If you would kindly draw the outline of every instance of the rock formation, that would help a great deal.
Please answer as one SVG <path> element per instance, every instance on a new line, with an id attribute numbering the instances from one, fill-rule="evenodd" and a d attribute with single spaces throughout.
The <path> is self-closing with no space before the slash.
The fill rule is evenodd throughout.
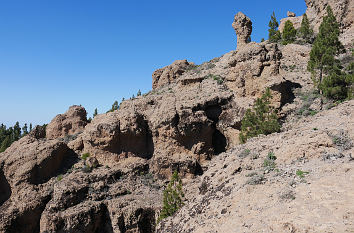
<path id="1" fill-rule="evenodd" d="M 157 232 L 194 232 L 198 233 L 209 232 L 327 232 L 335 231 L 342 232 L 351 232 L 354 228 L 354 203 L 352 202 L 354 171 L 353 155 L 354 147 L 352 143 L 354 139 L 354 101 L 352 100 L 333 109 L 322 112 L 315 116 L 311 116 L 296 123 L 291 130 L 266 137 L 262 136 L 219 156 L 212 160 L 208 170 L 194 181 L 185 186 L 187 203 L 177 214 L 161 222 L 158 226 Z M 277 157 L 272 168 L 264 165 L 270 151 Z M 332 138 L 341 138 L 341 143 L 334 142 Z"/>
<path id="2" fill-rule="evenodd" d="M 294 12 L 288 11 L 287 12 L 287 17 L 296 17 L 296 14 Z"/>
<path id="3" fill-rule="evenodd" d="M 152 75 L 152 88 L 155 89 L 162 86 L 172 83 L 174 81 L 186 71 L 193 63 L 190 63 L 186 60 L 178 60 L 172 63 L 172 64 L 160 69 L 156 70 Z"/>
<path id="4" fill-rule="evenodd" d="M 291 16 L 286 18 L 284 18 L 280 20 L 279 28 L 278 28 L 281 33 L 283 32 L 285 25 L 286 21 L 291 21 L 295 29 L 299 29 L 301 26 L 301 24 L 303 16 L 297 16 L 299 17 Z"/>
<path id="5" fill-rule="evenodd" d="M 66 113 L 57 115 L 46 128 L 38 126 L 27 135 L 11 145 L 4 153 L 0 153 L 0 232 L 88 232 L 148 232 L 215 232 L 256 232 L 260 230 L 281 232 L 300 232 L 353 231 L 354 211 L 352 203 L 353 179 L 354 101 L 347 101 L 328 111 L 322 99 L 311 95 L 313 86 L 310 73 L 306 69 L 311 46 L 307 45 L 291 44 L 285 46 L 267 42 L 247 43 L 252 30 L 252 21 L 241 12 L 235 16 L 233 26 L 237 34 L 237 49 L 199 65 L 195 65 L 185 60 L 177 61 L 153 73 L 153 90 L 145 95 L 122 102 L 117 111 L 98 115 L 88 124 L 85 108 L 73 105 Z M 241 121 L 245 113 L 263 93 L 269 87 L 273 97 L 271 103 L 278 111 L 278 116 L 284 121 L 282 132 L 250 139 L 246 144 L 239 145 Z M 162 221 L 159 225 L 155 225 L 161 206 L 164 186 L 175 169 L 181 175 L 186 196 L 185 206 L 173 217 Z M 319 1 L 308 0 L 309 10 L 318 8 Z M 269 151 L 276 156 L 275 164 L 266 161 Z M 335 3 L 350 6 L 351 2 L 340 1 Z M 352 10 L 345 8 L 346 20 Z M 321 111 L 314 116 L 302 117 L 308 115 Z M 289 17 L 294 20 L 300 17 Z M 268 163 L 273 166 L 263 166 Z"/>
<path id="6" fill-rule="evenodd" d="M 87 115 L 86 111 L 83 107 L 74 105 L 70 107 L 68 111 L 66 113 L 57 115 L 47 126 L 46 129 L 46 136 L 48 139 L 52 139 L 69 135 L 72 135 L 81 132 L 85 127 L 88 122 L 86 117 Z"/>
<path id="7" fill-rule="evenodd" d="M 234 19 L 234 23 L 233 21 L 232 26 L 233 27 L 237 35 L 237 49 L 241 49 L 242 47 L 243 46 L 249 42 L 250 36 L 252 32 L 252 21 L 245 15 L 241 12 L 239 12 L 235 15 Z"/>

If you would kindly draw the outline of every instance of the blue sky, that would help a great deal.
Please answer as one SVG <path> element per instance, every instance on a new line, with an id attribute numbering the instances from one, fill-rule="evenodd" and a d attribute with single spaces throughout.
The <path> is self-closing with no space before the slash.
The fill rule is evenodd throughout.
<path id="1" fill-rule="evenodd" d="M 259 42 L 262 37 L 267 38 L 268 21 L 274 9 L 278 20 L 285 17 L 288 9 L 299 15 L 304 13 L 306 9 L 304 0 L 285 1 L 281 0 L 216 1 L 202 0 L 157 1 L 81 0 L 0 0 L 0 124 L 13 125 L 16 121 L 37 124 L 48 123 L 56 114 L 65 112 L 69 106 L 75 104 L 84 106 L 91 117 L 96 106 L 99 113 L 106 112 L 115 100 L 120 101 L 124 97 L 129 98 L 140 89 L 144 93 L 151 90 L 151 75 L 153 71 L 169 64 L 178 59 L 187 59 L 198 64 L 236 49 L 236 35 L 231 25 L 235 14 L 240 10 L 252 19 L 253 25 L 252 41 Z"/>

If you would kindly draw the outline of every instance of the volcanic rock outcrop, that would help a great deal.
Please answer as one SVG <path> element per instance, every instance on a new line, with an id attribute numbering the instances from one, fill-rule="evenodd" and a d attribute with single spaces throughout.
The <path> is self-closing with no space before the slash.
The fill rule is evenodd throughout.
<path id="1" fill-rule="evenodd" d="M 46 137 L 49 139 L 54 139 L 60 137 L 62 137 L 68 135 L 72 135 L 77 133 L 82 132 L 82 131 L 88 122 L 86 117 L 87 115 L 86 111 L 83 107 L 74 105 L 70 107 L 68 111 L 66 113 L 57 115 L 47 126 L 46 129 Z"/>
<path id="2" fill-rule="evenodd" d="M 353 231 L 354 213 L 353 202 L 353 117 L 354 101 L 347 101 L 327 111 L 323 109 L 334 107 L 329 103 L 325 106 L 321 98 L 312 92 L 313 86 L 310 73 L 306 69 L 311 46 L 296 44 L 281 45 L 267 41 L 261 43 L 247 42 L 252 31 L 252 21 L 241 12 L 235 16 L 233 26 L 237 34 L 237 49 L 199 65 L 181 59 L 153 73 L 153 91 L 121 103 L 117 111 L 97 115 L 91 122 L 87 122 L 85 109 L 79 106 L 72 106 L 66 113 L 57 115 L 46 128 L 39 126 L 0 154 L 0 232 L 10 233 L 15 232 L 85 232 L 89 233 L 102 232 L 169 232 L 256 232 L 260 230 L 282 232 L 337 232 Z M 273 97 L 270 103 L 278 110 L 277 115 L 284 121 L 282 132 L 250 139 L 246 144 L 239 145 L 239 136 L 242 119 L 245 113 L 263 93 L 266 88 L 270 89 Z M 186 198 L 184 207 L 174 216 L 163 221 L 156 227 L 156 221 L 161 207 L 164 185 L 176 169 L 182 177 Z M 316 10 L 320 1 L 310 1 L 306 3 Z M 353 3 L 346 1 L 338 1 L 348 6 Z"/>
<path id="3" fill-rule="evenodd" d="M 241 47 L 248 43 L 252 32 L 252 21 L 245 15 L 241 12 L 239 12 L 235 15 L 234 19 L 234 23 L 233 21 L 232 26 L 233 27 L 237 35 L 237 49 L 241 49 Z"/>
<path id="4" fill-rule="evenodd" d="M 193 63 L 190 63 L 186 60 L 178 60 L 172 63 L 172 64 L 157 70 L 152 74 L 152 88 L 155 89 L 162 86 L 169 84 L 174 81 L 185 72 L 188 68 L 188 67 L 193 66 Z"/>

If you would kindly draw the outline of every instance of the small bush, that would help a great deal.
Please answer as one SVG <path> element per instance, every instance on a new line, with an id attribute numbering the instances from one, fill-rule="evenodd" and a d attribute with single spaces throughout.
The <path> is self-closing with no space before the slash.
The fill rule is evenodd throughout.
<path id="1" fill-rule="evenodd" d="M 60 181 L 63 179 L 63 175 L 61 174 L 57 176 L 57 180 Z"/>
<path id="2" fill-rule="evenodd" d="M 255 175 L 253 176 L 245 182 L 247 183 L 245 184 L 251 185 L 255 185 L 262 184 L 264 180 L 265 180 L 263 175 Z"/>
<path id="3" fill-rule="evenodd" d="M 250 150 L 248 149 L 243 150 L 238 156 L 241 158 L 244 158 L 248 156 L 250 154 Z"/>
<path id="4" fill-rule="evenodd" d="M 276 168 L 276 164 L 275 161 L 277 158 L 274 154 L 273 152 L 269 152 L 266 159 L 265 159 L 263 163 L 263 167 L 267 170 L 274 170 Z"/>
<path id="5" fill-rule="evenodd" d="M 299 170 L 297 170 L 296 173 L 297 176 L 301 178 L 302 178 L 306 177 L 304 176 L 310 173 L 305 171 Z"/>
<path id="6" fill-rule="evenodd" d="M 89 156 L 90 158 L 90 153 L 84 153 L 83 155 L 82 153 L 81 159 L 86 160 Z"/>
<path id="7" fill-rule="evenodd" d="M 183 202 L 184 194 L 182 188 L 182 182 L 179 176 L 177 171 L 176 170 L 173 174 L 171 179 L 166 189 L 164 190 L 163 195 L 163 205 L 162 210 L 158 219 L 157 222 L 161 221 L 163 219 L 173 215 L 173 214 L 183 206 Z"/>

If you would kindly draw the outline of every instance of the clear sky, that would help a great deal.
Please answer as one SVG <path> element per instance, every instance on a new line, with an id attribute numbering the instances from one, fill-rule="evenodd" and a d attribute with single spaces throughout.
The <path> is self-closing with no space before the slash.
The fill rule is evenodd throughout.
<path id="1" fill-rule="evenodd" d="M 174 1 L 158 0 L 154 1 L 132 0 L 128 1 L 114 0 L 0 0 L 0 124 L 13 125 L 16 121 L 37 124 L 48 123 L 56 114 L 63 113 L 73 104 L 84 106 L 91 117 L 96 106 L 99 113 L 106 112 L 115 100 L 121 101 L 122 97 L 129 98 L 140 89 L 144 93 L 151 90 L 151 75 L 153 71 L 169 64 L 178 59 L 187 59 L 199 64 L 235 49 L 236 45 L 236 35 L 231 25 L 235 14 L 240 10 L 253 21 L 252 41 L 259 42 L 262 37 L 267 38 L 268 21 L 274 9 L 278 20 L 285 17 L 288 9 L 301 16 L 306 10 L 305 0 L 231 0 L 212 1 L 208 0 L 184 0 Z"/>

